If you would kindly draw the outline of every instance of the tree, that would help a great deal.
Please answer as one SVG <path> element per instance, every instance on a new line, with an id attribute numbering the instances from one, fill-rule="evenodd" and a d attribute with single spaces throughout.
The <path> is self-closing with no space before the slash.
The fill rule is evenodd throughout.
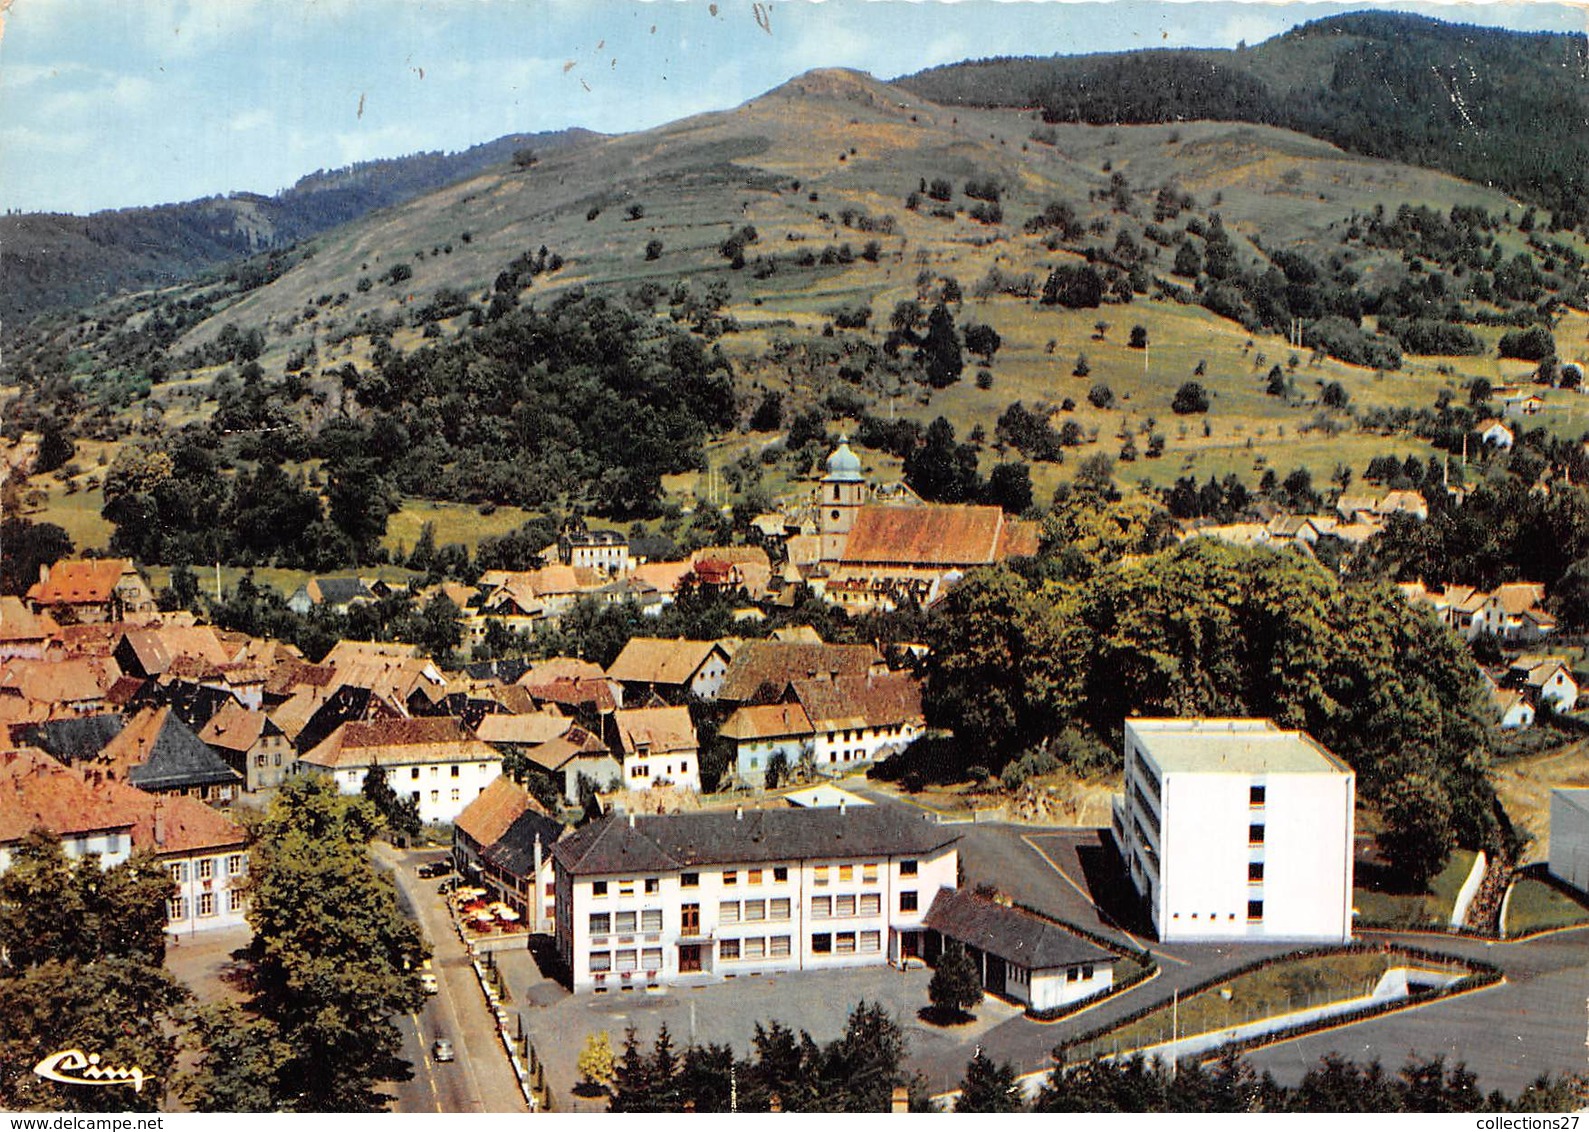
<path id="1" fill-rule="evenodd" d="M 1130 331 L 1128 345 L 1131 349 L 1145 349 L 1149 343 L 1147 328 L 1141 325 L 1134 325 Z"/>
<path id="2" fill-rule="evenodd" d="M 659 239 L 653 238 L 646 243 L 644 254 L 645 261 L 654 261 L 659 259 L 664 248 L 663 242 Z"/>
<path id="3" fill-rule="evenodd" d="M 969 323 L 964 330 L 964 341 L 966 349 L 982 358 L 985 363 L 989 363 L 1002 344 L 1002 339 L 995 329 L 985 324 Z"/>
<path id="4" fill-rule="evenodd" d="M 414 642 L 444 667 L 451 667 L 453 652 L 462 641 L 462 626 L 460 610 L 445 593 L 438 593 L 425 604 L 414 624 L 412 632 Z"/>
<path id="5" fill-rule="evenodd" d="M 959 380 L 964 368 L 960 341 L 951 317 L 945 305 L 940 301 L 933 308 L 928 317 L 926 334 L 917 356 L 925 371 L 929 385 L 937 389 L 945 388 Z"/>
<path id="6" fill-rule="evenodd" d="M 782 427 L 784 418 L 783 395 L 775 390 L 768 390 L 751 415 L 749 426 L 752 431 L 776 431 Z"/>
<path id="7" fill-rule="evenodd" d="M 1183 415 L 1208 412 L 1210 405 L 1209 397 L 1204 387 L 1196 381 L 1187 381 L 1180 386 L 1173 397 L 1171 407 L 1173 412 L 1179 415 Z"/>
<path id="8" fill-rule="evenodd" d="M 1025 1106 L 1021 1088 L 1016 1081 L 1014 1067 L 1008 1062 L 997 1065 L 983 1053 L 980 1046 L 968 1064 L 960 1085 L 960 1095 L 955 1101 L 953 1111 L 957 1113 L 1010 1113 L 1023 1111 Z"/>
<path id="9" fill-rule="evenodd" d="M 1201 273 L 1203 266 L 1202 256 L 1197 247 L 1191 240 L 1186 240 L 1179 246 L 1174 260 L 1173 273 L 1178 276 L 1189 278 L 1194 278 Z"/>
<path id="10" fill-rule="evenodd" d="M 517 148 L 512 155 L 512 161 L 515 167 L 521 171 L 533 167 L 540 160 L 532 148 Z"/>
<path id="11" fill-rule="evenodd" d="M 1090 365 L 1086 356 L 1084 353 L 1078 353 L 1072 372 L 1072 376 L 1083 378 L 1087 377 L 1090 373 Z"/>
<path id="12" fill-rule="evenodd" d="M 38 829 L 13 846 L 11 867 L 0 878 L 0 1109 L 94 1111 L 106 1102 L 97 1090 L 63 1088 L 30 1072 L 44 1056 L 73 1047 L 98 1053 L 108 1065 L 139 1066 L 148 1076 L 141 1091 L 123 1090 L 114 1103 L 140 1112 L 159 1109 L 177 1067 L 177 1012 L 188 992 L 163 969 L 166 901 L 176 890 L 164 866 L 142 854 L 105 871 L 97 854 L 71 862 L 55 836 Z"/>
<path id="13" fill-rule="evenodd" d="M 183 1082 L 182 1095 L 190 1107 L 199 1112 L 273 1112 L 285 1088 L 279 1068 L 290 1059 L 291 1051 L 270 1022 L 249 1018 L 231 1002 L 206 1005 L 194 1014 L 194 1029 L 201 1055 L 195 1071 Z"/>
<path id="14" fill-rule="evenodd" d="M 1101 303 L 1104 291 L 1103 279 L 1091 265 L 1074 266 L 1062 265 L 1053 269 L 1045 282 L 1040 301 L 1045 305 L 1059 305 L 1072 309 L 1098 307 Z"/>
<path id="15" fill-rule="evenodd" d="M 982 496 L 984 502 L 998 506 L 1008 514 L 1021 515 L 1033 505 L 1033 491 L 1030 470 L 1025 463 L 1014 461 L 995 465 L 990 474 L 987 487 Z"/>
<path id="16" fill-rule="evenodd" d="M 786 753 L 779 749 L 769 758 L 764 777 L 765 788 L 771 790 L 788 781 L 789 775 L 789 762 Z"/>
<path id="17" fill-rule="evenodd" d="M 1396 871 L 1403 875 L 1415 891 L 1422 891 L 1449 859 L 1454 843 L 1453 806 L 1432 752 L 1414 749 L 1401 754 L 1380 802 L 1380 813 L 1384 826 L 1377 839 L 1378 845 Z"/>
<path id="18" fill-rule="evenodd" d="M 8 515 L 0 524 L 0 545 L 4 552 L 0 554 L 0 594 L 20 596 L 39 580 L 39 568 L 71 556 L 74 548 L 70 535 L 62 528 L 52 523 L 39 523 Z"/>
<path id="19" fill-rule="evenodd" d="M 427 952 L 418 927 L 401 913 L 393 881 L 376 872 L 369 858 L 369 840 L 380 830 L 380 815 L 365 798 L 342 795 L 327 777 L 310 775 L 289 778 L 265 813 L 251 857 L 252 902 L 247 916 L 255 934 L 247 952 L 252 1012 L 264 1023 L 252 1040 L 279 1041 L 290 1054 L 279 1064 L 281 1088 L 271 1107 L 289 1111 L 379 1111 L 390 1099 L 376 1087 L 405 1073 L 394 1015 L 418 1009 L 424 1000 L 416 972 Z"/>
<path id="20" fill-rule="evenodd" d="M 652 1060 L 641 1047 L 636 1029 L 632 1024 L 626 1030 L 622 1056 L 615 1069 L 609 1112 L 656 1112 L 654 1079 L 652 1072 Z"/>
<path id="21" fill-rule="evenodd" d="M 958 941 L 948 941 L 929 984 L 929 998 L 935 1012 L 946 1019 L 963 1019 L 982 1001 L 983 993 L 981 975 L 976 963 Z"/>
<path id="22" fill-rule="evenodd" d="M 577 1067 L 587 1091 L 604 1092 L 612 1088 L 616 1075 L 616 1065 L 608 1031 L 589 1034 L 577 1058 Z"/>
<path id="23" fill-rule="evenodd" d="M 924 444 L 906 455 L 903 471 L 906 482 L 924 499 L 936 502 L 961 503 L 973 501 L 982 492 L 982 484 L 977 471 L 978 458 L 974 445 L 956 443 L 954 428 L 945 417 L 938 417 L 928 428 Z"/>
<path id="24" fill-rule="evenodd" d="M 1091 387 L 1088 394 L 1088 400 L 1095 408 L 1106 409 L 1113 407 L 1115 398 L 1110 386 L 1104 382 L 1098 382 Z"/>
<path id="25" fill-rule="evenodd" d="M 400 797 L 389 783 L 386 767 L 372 763 L 367 769 L 361 792 L 382 817 L 388 835 L 394 843 L 406 845 L 418 837 L 423 827 L 418 811 L 417 803 L 412 796 Z"/>

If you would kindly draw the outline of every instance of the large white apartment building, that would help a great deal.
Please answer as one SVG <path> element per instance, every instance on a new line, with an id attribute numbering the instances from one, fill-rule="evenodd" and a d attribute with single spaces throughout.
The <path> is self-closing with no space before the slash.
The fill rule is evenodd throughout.
<path id="1" fill-rule="evenodd" d="M 1550 805 L 1549 849 L 1548 868 L 1550 873 L 1558 879 L 1582 892 L 1589 892 L 1589 789 L 1556 788 L 1552 790 Z"/>
<path id="2" fill-rule="evenodd" d="M 1124 792 L 1114 800 L 1113 833 L 1129 876 L 1145 902 L 1160 941 L 1275 940 L 1345 941 L 1351 938 L 1355 775 L 1346 765 L 1304 732 L 1283 730 L 1267 719 L 1132 719 L 1124 724 Z"/>
<path id="3" fill-rule="evenodd" d="M 923 955 L 924 917 L 939 889 L 956 887 L 958 832 L 916 814 L 885 806 L 692 812 L 658 816 L 611 815 L 565 836 L 552 851 L 555 876 L 557 946 L 576 990 L 619 991 L 654 985 L 715 980 L 748 974 L 894 963 Z"/>

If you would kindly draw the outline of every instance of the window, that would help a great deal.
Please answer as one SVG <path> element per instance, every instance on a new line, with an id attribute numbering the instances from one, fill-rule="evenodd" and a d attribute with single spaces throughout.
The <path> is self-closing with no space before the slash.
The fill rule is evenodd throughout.
<path id="1" fill-rule="evenodd" d="M 681 908 L 681 934 L 688 935 L 698 934 L 700 928 L 700 904 L 683 904 Z"/>
<path id="2" fill-rule="evenodd" d="M 856 897 L 852 895 L 842 895 L 835 898 L 835 916 L 854 916 L 856 909 Z"/>
<path id="3" fill-rule="evenodd" d="M 226 872 L 229 877 L 239 877 L 244 875 L 245 869 L 244 858 L 242 854 L 231 854 L 226 859 Z"/>
<path id="4" fill-rule="evenodd" d="M 242 892 L 235 890 L 228 892 L 228 911 L 235 912 L 244 910 L 244 897 Z"/>
<path id="5" fill-rule="evenodd" d="M 439 773 L 439 767 L 435 766 L 430 766 L 430 776 L 434 778 L 438 777 Z"/>
<path id="6" fill-rule="evenodd" d="M 420 776 L 420 770 L 417 766 L 411 769 L 411 780 L 418 780 Z"/>
<path id="7" fill-rule="evenodd" d="M 789 898 L 774 898 L 769 903 L 768 919 L 773 920 L 789 920 L 791 913 L 791 903 Z"/>
<path id="8" fill-rule="evenodd" d="M 1248 903 L 1248 921 L 1261 921 L 1263 918 L 1263 900 L 1250 900 Z"/>
<path id="9" fill-rule="evenodd" d="M 636 931 L 637 917 L 634 911 L 622 911 L 615 914 L 614 924 L 616 932 L 623 934 L 630 934 Z"/>
<path id="10" fill-rule="evenodd" d="M 645 970 L 652 972 L 659 970 L 662 966 L 662 950 L 658 948 L 647 948 L 642 951 L 642 965 Z"/>
<path id="11" fill-rule="evenodd" d="M 1075 967 L 1067 968 L 1067 982 L 1076 982 L 1079 978 L 1079 969 Z"/>
<path id="12" fill-rule="evenodd" d="M 632 878 L 618 881 L 618 895 L 621 897 L 632 897 L 635 892 L 635 882 Z"/>
<path id="13" fill-rule="evenodd" d="M 899 907 L 901 912 L 914 912 L 918 910 L 918 895 L 916 891 L 902 891 L 899 895 Z"/>
<path id="14" fill-rule="evenodd" d="M 786 883 L 788 880 L 788 868 L 785 866 L 778 866 L 773 868 L 773 880 L 778 883 Z"/>
<path id="15" fill-rule="evenodd" d="M 607 935 L 611 929 L 611 917 L 609 913 L 592 913 L 589 920 L 590 930 L 591 935 Z"/>
<path id="16" fill-rule="evenodd" d="M 169 866 L 169 870 L 173 881 L 179 883 L 183 883 L 187 881 L 188 877 L 188 871 L 186 862 L 179 862 Z"/>
<path id="17" fill-rule="evenodd" d="M 768 953 L 770 957 L 778 958 L 789 957 L 791 950 L 791 937 L 785 935 L 771 937 L 768 942 L 770 947 Z"/>
<path id="18" fill-rule="evenodd" d="M 184 920 L 188 918 L 188 903 L 186 897 L 178 897 L 168 901 L 168 919 L 172 921 Z"/>
<path id="19" fill-rule="evenodd" d="M 645 878 L 643 885 L 643 892 L 648 895 L 653 895 L 658 893 L 660 888 L 660 882 L 658 878 Z"/>
<path id="20" fill-rule="evenodd" d="M 1090 964 L 1085 964 L 1082 968 L 1082 979 L 1089 980 L 1094 977 L 1094 965 Z"/>
<path id="21" fill-rule="evenodd" d="M 460 789 L 457 787 L 453 787 L 450 792 L 450 800 L 456 802 L 460 800 Z"/>
<path id="22" fill-rule="evenodd" d="M 881 897 L 879 893 L 865 893 L 860 896 L 859 910 L 861 915 L 879 915 L 881 911 Z"/>
<path id="23" fill-rule="evenodd" d="M 722 884 L 725 886 L 735 886 L 738 882 L 738 873 L 736 869 L 731 871 L 724 871 L 722 878 Z"/>
<path id="24" fill-rule="evenodd" d="M 1252 785 L 1249 790 L 1249 804 L 1253 807 L 1261 807 L 1265 805 L 1266 793 L 1266 787 L 1262 785 Z"/>
<path id="25" fill-rule="evenodd" d="M 744 958 L 749 959 L 760 959 L 765 957 L 766 940 L 762 937 L 744 939 Z"/>
<path id="26" fill-rule="evenodd" d="M 1248 868 L 1248 880 L 1253 883 L 1262 882 L 1264 878 L 1264 862 L 1250 862 Z"/>
<path id="27" fill-rule="evenodd" d="M 610 971 L 612 967 L 612 960 L 611 951 L 591 952 L 589 958 L 589 968 L 593 973 Z"/>
<path id="28" fill-rule="evenodd" d="M 266 754 L 262 753 L 255 756 L 255 765 L 262 768 L 267 766 L 268 758 Z"/>
<path id="29" fill-rule="evenodd" d="M 839 932 L 836 938 L 836 951 L 841 954 L 853 954 L 856 949 L 856 932 Z"/>
<path id="30" fill-rule="evenodd" d="M 199 895 L 198 900 L 198 915 L 207 917 L 215 915 L 215 900 L 214 893 L 207 892 Z"/>
<path id="31" fill-rule="evenodd" d="M 881 934 L 878 930 L 860 932 L 859 940 L 859 950 L 864 953 L 875 953 L 881 951 Z"/>
<path id="32" fill-rule="evenodd" d="M 615 961 L 616 969 L 621 972 L 631 972 L 637 969 L 637 952 L 631 949 L 615 951 Z"/>
<path id="33" fill-rule="evenodd" d="M 758 885 L 763 883 L 763 869 L 754 869 L 748 870 L 747 883 L 753 885 Z"/>
<path id="34" fill-rule="evenodd" d="M 430 801 L 433 803 L 439 803 L 439 790 L 430 790 Z"/>
<path id="35" fill-rule="evenodd" d="M 878 875 L 878 868 L 876 864 L 866 864 L 862 866 L 862 879 L 863 883 L 876 883 Z"/>
<path id="36" fill-rule="evenodd" d="M 719 958 L 725 960 L 738 960 L 741 954 L 740 941 L 736 939 L 724 939 L 719 942 Z"/>
<path id="37" fill-rule="evenodd" d="M 725 901 L 720 904 L 719 915 L 719 922 L 725 924 L 738 923 L 739 919 L 740 906 L 737 901 Z"/>
<path id="38" fill-rule="evenodd" d="M 828 875 L 829 871 L 828 866 L 816 866 L 813 870 L 813 882 L 815 886 L 826 886 L 829 882 Z"/>
<path id="39" fill-rule="evenodd" d="M 811 901 L 811 914 L 813 918 L 825 918 L 832 915 L 832 898 L 828 896 L 814 896 Z"/>
<path id="40" fill-rule="evenodd" d="M 197 862 L 197 875 L 199 880 L 208 880 L 213 878 L 214 872 L 214 861 L 209 858 L 203 858 Z"/>
<path id="41" fill-rule="evenodd" d="M 596 897 L 605 897 L 608 893 L 608 881 L 596 881 L 592 883 L 592 894 Z"/>
<path id="42" fill-rule="evenodd" d="M 450 767 L 450 776 L 454 778 L 460 777 L 460 768 L 456 763 Z"/>
<path id="43" fill-rule="evenodd" d="M 1260 845 L 1264 844 L 1265 836 L 1265 825 L 1256 823 L 1249 826 L 1249 845 Z"/>
<path id="44" fill-rule="evenodd" d="M 853 881 L 854 869 L 852 865 L 843 865 L 839 867 L 839 878 L 840 882 L 849 882 Z"/>
<path id="45" fill-rule="evenodd" d="M 681 874 L 680 883 L 682 888 L 693 888 L 699 886 L 699 872 L 688 872 Z"/>
<path id="46" fill-rule="evenodd" d="M 747 900 L 744 905 L 744 920 L 749 921 L 760 921 L 765 919 L 765 900 Z"/>
<path id="47" fill-rule="evenodd" d="M 637 764 L 631 767 L 630 776 L 633 779 L 641 779 L 649 776 L 648 766 L 641 764 Z"/>
<path id="48" fill-rule="evenodd" d="M 640 915 L 640 927 L 643 932 L 653 933 L 662 931 L 663 914 L 661 909 L 648 909 L 642 911 Z"/>
<path id="49" fill-rule="evenodd" d="M 814 954 L 830 954 L 832 950 L 832 936 L 828 933 L 816 933 L 811 936 L 811 949 Z"/>
<path id="50" fill-rule="evenodd" d="M 918 875 L 918 861 L 914 860 L 904 860 L 900 862 L 899 870 L 900 876 L 905 877 Z"/>

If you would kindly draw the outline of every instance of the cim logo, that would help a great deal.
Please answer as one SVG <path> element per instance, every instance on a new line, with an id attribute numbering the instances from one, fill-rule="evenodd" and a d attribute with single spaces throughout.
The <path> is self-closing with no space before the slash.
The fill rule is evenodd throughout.
<path id="1" fill-rule="evenodd" d="M 36 1064 L 33 1071 L 39 1077 L 64 1084 L 96 1086 L 124 1085 L 131 1084 L 136 1092 L 140 1092 L 146 1076 L 140 1067 L 124 1068 L 102 1065 L 100 1054 L 86 1054 L 76 1048 L 49 1055 Z"/>

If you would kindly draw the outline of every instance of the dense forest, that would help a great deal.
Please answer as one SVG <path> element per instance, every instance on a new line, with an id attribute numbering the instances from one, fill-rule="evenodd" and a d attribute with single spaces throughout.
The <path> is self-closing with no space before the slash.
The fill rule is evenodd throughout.
<path id="1" fill-rule="evenodd" d="M 1589 155 L 1589 88 L 1584 83 L 1589 50 L 1583 35 L 1529 34 L 1457 25 L 1406 14 L 1356 13 L 1318 20 L 1251 48 L 983 61 L 945 66 L 895 81 L 913 92 L 944 104 L 1040 107 L 1046 121 L 1098 124 L 1152 123 L 1201 119 L 1247 121 L 1298 130 L 1367 156 L 1425 166 L 1498 187 L 1551 210 L 1553 224 L 1571 228 L 1585 221 L 1584 174 Z"/>

